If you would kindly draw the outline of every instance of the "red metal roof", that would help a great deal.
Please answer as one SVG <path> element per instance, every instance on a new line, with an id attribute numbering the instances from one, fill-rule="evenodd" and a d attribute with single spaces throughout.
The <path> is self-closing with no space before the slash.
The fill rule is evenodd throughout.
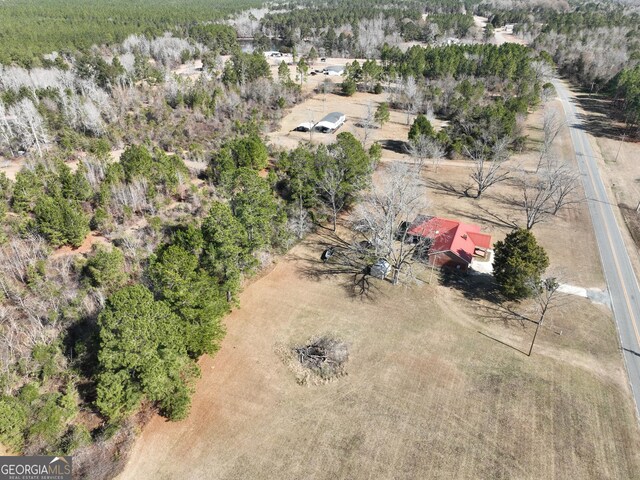
<path id="1" fill-rule="evenodd" d="M 451 220 L 438 217 L 429 217 L 419 216 L 408 230 L 408 234 L 433 239 L 433 243 L 430 250 L 432 253 L 450 251 L 469 263 L 470 263 L 475 252 L 476 247 L 485 249 L 491 247 L 491 236 L 480 232 L 481 227 L 477 225 L 467 224 L 454 220 Z"/>

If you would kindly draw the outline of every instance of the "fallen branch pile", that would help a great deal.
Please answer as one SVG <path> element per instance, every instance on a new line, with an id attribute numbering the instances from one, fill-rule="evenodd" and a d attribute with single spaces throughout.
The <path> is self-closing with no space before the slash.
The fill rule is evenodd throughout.
<path id="1" fill-rule="evenodd" d="M 349 358 L 348 345 L 344 342 L 330 336 L 327 335 L 309 340 L 308 344 L 298 347 L 292 348 L 301 366 L 309 370 L 324 380 L 329 380 L 346 374 L 344 367 Z"/>

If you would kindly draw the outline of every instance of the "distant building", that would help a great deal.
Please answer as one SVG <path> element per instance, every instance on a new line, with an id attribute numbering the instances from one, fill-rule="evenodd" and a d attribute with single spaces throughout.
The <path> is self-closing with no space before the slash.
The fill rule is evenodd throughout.
<path id="1" fill-rule="evenodd" d="M 345 71 L 345 67 L 343 66 L 328 66 L 322 70 L 325 75 L 334 76 L 340 76 L 344 75 Z"/>
<path id="2" fill-rule="evenodd" d="M 491 246 L 491 236 L 480 231 L 482 227 L 453 220 L 437 217 L 421 215 L 412 223 L 407 232 L 410 241 L 416 242 L 427 238 L 430 248 L 422 255 L 428 258 L 428 263 L 434 267 L 443 268 L 466 272 L 474 256 L 484 257 Z"/>
<path id="3" fill-rule="evenodd" d="M 346 120 L 346 116 L 342 113 L 338 112 L 332 112 L 327 115 L 314 126 L 314 129 L 322 133 L 333 133 L 338 129 L 344 124 Z"/>

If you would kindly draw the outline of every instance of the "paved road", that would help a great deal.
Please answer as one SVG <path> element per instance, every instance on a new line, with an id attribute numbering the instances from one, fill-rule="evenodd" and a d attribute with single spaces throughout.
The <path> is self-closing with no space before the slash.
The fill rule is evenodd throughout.
<path id="1" fill-rule="evenodd" d="M 577 114 L 577 109 L 565 86 L 559 80 L 554 82 L 565 111 L 586 195 L 610 297 L 612 307 L 619 334 L 630 383 L 635 401 L 637 414 L 640 400 L 640 288 L 614 214 L 613 207 L 610 203 L 605 186 L 600 175 L 597 163 L 586 133 L 581 127 L 582 123 Z M 573 253 L 579 256 L 579 250 Z"/>

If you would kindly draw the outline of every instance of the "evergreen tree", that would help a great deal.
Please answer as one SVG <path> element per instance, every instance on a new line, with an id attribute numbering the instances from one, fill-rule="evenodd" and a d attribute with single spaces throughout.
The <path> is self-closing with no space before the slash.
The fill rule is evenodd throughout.
<path id="1" fill-rule="evenodd" d="M 39 199 L 44 193 L 44 186 L 42 178 L 33 171 L 28 169 L 23 168 L 16 174 L 15 181 L 13 188 L 12 205 L 14 211 L 21 213 L 32 212 Z"/>
<path id="2" fill-rule="evenodd" d="M 353 79 L 347 78 L 342 82 L 341 87 L 342 93 L 346 96 L 352 96 L 355 94 L 357 87 L 356 83 Z"/>
<path id="3" fill-rule="evenodd" d="M 284 60 L 279 64 L 278 71 L 278 77 L 281 84 L 285 86 L 289 85 L 291 82 L 290 70 L 286 62 Z"/>
<path id="4" fill-rule="evenodd" d="M 429 137 L 433 137 L 435 133 L 433 128 L 431 124 L 427 118 L 423 114 L 419 114 L 414 121 L 410 129 L 408 136 L 409 140 L 415 140 L 422 136 Z"/>
<path id="5" fill-rule="evenodd" d="M 270 186 L 266 180 L 262 178 L 253 170 L 245 168 L 239 168 L 234 181 L 230 204 L 234 215 L 245 228 L 247 235 L 249 249 L 252 253 L 259 249 L 272 245 L 275 241 L 285 220 Z"/>
<path id="6" fill-rule="evenodd" d="M 93 253 L 89 258 L 82 271 L 84 277 L 89 285 L 99 288 L 103 288 L 108 292 L 112 292 L 123 286 L 128 278 L 125 269 L 125 262 L 124 255 L 120 249 L 114 247 L 110 250 L 100 246 L 94 249 Z"/>
<path id="7" fill-rule="evenodd" d="M 229 298 L 239 291 L 242 272 L 254 266 L 254 261 L 249 253 L 247 233 L 244 227 L 234 216 L 228 205 L 220 202 L 214 202 L 202 225 L 203 247 L 201 258 L 201 263 L 211 276 L 217 279 Z"/>
<path id="8" fill-rule="evenodd" d="M 77 247 L 81 245 L 84 239 L 89 232 L 89 219 L 76 204 L 58 195 L 51 197 L 45 195 L 39 199 L 35 207 L 35 223 L 38 230 L 49 242 L 52 246 L 56 247 L 64 244 L 68 244 Z"/>
<path id="9" fill-rule="evenodd" d="M 549 263 L 548 256 L 544 250 L 537 242 L 531 231 L 524 229 L 516 229 L 507 235 L 504 241 L 500 241 L 495 244 L 494 276 L 503 294 L 510 299 L 520 299 L 525 298 L 533 294 L 539 286 L 541 277 Z"/>
<path id="10" fill-rule="evenodd" d="M 126 148 L 120 157 L 120 163 L 124 171 L 125 177 L 128 182 L 132 181 L 135 177 L 142 176 L 148 176 L 152 172 L 153 166 L 153 159 L 151 153 L 143 146 L 132 145 Z"/>
<path id="11" fill-rule="evenodd" d="M 389 106 L 387 102 L 383 102 L 378 105 L 375 114 L 374 119 L 381 127 L 390 120 L 390 113 Z"/>
<path id="12" fill-rule="evenodd" d="M 185 334 L 185 343 L 187 351 L 192 358 L 196 358 L 205 353 L 212 353 L 217 350 L 217 342 L 222 336 L 224 332 L 220 322 L 221 317 L 227 312 L 228 306 L 226 301 L 214 279 L 209 276 L 206 272 L 200 269 L 198 255 L 178 245 L 166 245 L 159 248 L 149 261 L 148 275 L 156 294 L 159 298 L 167 303 L 183 322 Z"/>
<path id="13" fill-rule="evenodd" d="M 135 409 L 143 396 L 158 404 L 162 413 L 172 420 L 183 419 L 188 413 L 192 385 L 199 372 L 197 366 L 187 355 L 184 325 L 164 301 L 155 301 L 151 292 L 141 284 L 123 288 L 108 298 L 106 305 L 98 319 L 100 346 L 98 357 L 100 372 L 98 378 L 96 403 L 101 412 L 112 421 L 116 421 Z"/>

